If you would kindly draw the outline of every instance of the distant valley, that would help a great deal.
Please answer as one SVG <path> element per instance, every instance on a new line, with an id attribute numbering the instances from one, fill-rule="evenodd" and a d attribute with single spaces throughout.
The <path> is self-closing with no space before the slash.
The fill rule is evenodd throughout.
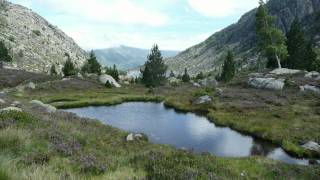
<path id="1" fill-rule="evenodd" d="M 143 49 L 132 47 L 122 45 L 118 47 L 117 47 L 102 49 L 98 49 L 94 50 L 95 54 L 102 65 L 108 66 L 112 66 L 113 64 L 117 65 L 119 69 L 124 70 L 126 70 L 136 68 L 143 65 L 147 59 L 147 57 L 150 52 L 151 51 L 147 49 Z M 166 58 L 177 56 L 176 55 L 180 52 L 176 51 L 171 51 L 163 50 L 162 53 L 163 57 Z"/>

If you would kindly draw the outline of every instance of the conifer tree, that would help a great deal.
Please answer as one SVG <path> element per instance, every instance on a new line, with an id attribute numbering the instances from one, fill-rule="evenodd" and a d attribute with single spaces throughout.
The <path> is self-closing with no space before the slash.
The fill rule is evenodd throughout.
<path id="1" fill-rule="evenodd" d="M 71 60 L 70 56 L 67 56 L 68 58 L 64 65 L 64 68 L 63 66 L 62 71 L 65 77 L 76 75 L 77 72 L 75 67 L 72 61 Z"/>
<path id="2" fill-rule="evenodd" d="M 227 82 L 231 80 L 232 80 L 235 75 L 235 64 L 233 54 L 231 51 L 229 51 L 224 62 L 223 68 L 222 71 L 221 78 L 220 78 L 222 81 Z"/>
<path id="3" fill-rule="evenodd" d="M 317 58 L 317 54 L 314 50 L 312 44 L 312 42 L 308 42 L 306 46 L 305 55 L 304 53 L 305 65 L 305 70 L 310 71 L 318 71 L 319 73 L 320 69 L 320 60 L 318 59 Z"/>
<path id="4" fill-rule="evenodd" d="M 203 72 L 201 71 L 198 75 L 197 73 L 196 79 L 204 79 L 205 78 Z"/>
<path id="5" fill-rule="evenodd" d="M 12 60 L 12 58 L 9 54 L 8 50 L 5 45 L 4 42 L 0 41 L 0 69 L 4 68 L 3 67 L 3 62 L 11 62 Z"/>
<path id="6" fill-rule="evenodd" d="M 101 72 L 101 66 L 96 57 L 93 51 L 91 51 L 89 59 L 87 59 L 87 61 L 82 68 L 81 71 L 85 73 L 88 73 L 99 74 L 100 76 Z"/>
<path id="7" fill-rule="evenodd" d="M 144 69 L 141 69 L 142 79 L 143 84 L 147 86 L 148 87 L 153 87 L 160 86 L 166 79 L 166 75 L 167 67 L 164 63 L 163 58 L 160 51 L 158 47 L 158 45 L 154 45 L 151 51 L 150 55 L 148 55 L 148 59 L 144 66 Z"/>
<path id="8" fill-rule="evenodd" d="M 113 67 L 106 67 L 106 72 L 105 73 L 111 76 L 117 81 L 119 81 L 119 71 L 117 69 L 116 65 L 113 65 Z"/>
<path id="9" fill-rule="evenodd" d="M 275 67 L 282 68 L 281 63 L 281 59 L 285 59 L 287 55 L 287 49 L 285 43 L 285 37 L 282 31 L 277 28 L 276 28 L 274 23 L 275 17 L 268 15 L 268 12 L 265 4 L 263 0 L 260 0 L 259 3 L 260 5 L 257 11 L 256 16 L 256 32 L 258 40 L 258 47 L 260 51 L 263 55 L 264 54 L 268 59 L 267 67 Z"/>
<path id="10" fill-rule="evenodd" d="M 58 74 L 56 70 L 56 68 L 54 64 L 53 64 L 50 69 L 50 75 L 53 76 L 57 76 Z"/>
<path id="11" fill-rule="evenodd" d="M 186 83 L 189 82 L 190 82 L 190 77 L 188 73 L 187 68 L 185 68 L 185 71 L 183 76 L 182 77 L 182 81 Z"/>
<path id="12" fill-rule="evenodd" d="M 170 78 L 175 77 L 175 75 L 173 71 L 171 70 L 169 77 L 172 77 Z"/>

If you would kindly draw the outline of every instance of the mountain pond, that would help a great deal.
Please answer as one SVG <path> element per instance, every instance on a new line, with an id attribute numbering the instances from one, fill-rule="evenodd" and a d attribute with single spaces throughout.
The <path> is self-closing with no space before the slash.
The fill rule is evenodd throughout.
<path id="1" fill-rule="evenodd" d="M 113 106 L 107 106 L 91 107 L 68 109 L 65 111 L 74 113 L 81 117 L 90 118 L 99 120 L 105 124 L 130 132 L 139 133 L 143 133 L 147 135 L 150 142 L 158 144 L 167 144 L 179 149 L 191 150 L 197 153 L 208 153 L 220 157 L 237 157 L 262 156 L 290 164 L 309 165 L 309 159 L 299 159 L 291 156 L 278 146 L 268 142 L 246 135 L 242 134 L 227 127 L 217 127 L 214 123 L 209 121 L 206 117 L 197 115 L 193 113 L 180 113 L 170 108 L 166 108 L 163 103 L 143 102 L 131 102 Z"/>

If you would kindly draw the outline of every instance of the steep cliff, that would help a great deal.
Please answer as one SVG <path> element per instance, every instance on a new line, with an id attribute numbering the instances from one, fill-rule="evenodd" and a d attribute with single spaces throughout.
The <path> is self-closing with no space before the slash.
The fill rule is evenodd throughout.
<path id="1" fill-rule="evenodd" d="M 238 22 L 214 34 L 205 41 L 186 50 L 177 55 L 176 57 L 167 59 L 166 61 L 170 68 L 180 73 L 182 73 L 185 67 L 188 67 L 190 73 L 194 75 L 200 71 L 204 71 L 205 72 L 219 70 L 225 56 L 227 50 L 231 50 L 235 53 L 238 63 L 244 66 L 253 65 L 257 63 L 257 54 L 255 50 L 256 45 L 255 24 L 255 19 L 256 9 L 254 9 L 242 16 Z M 267 5 L 270 14 L 277 17 L 276 24 L 280 28 L 286 33 L 289 29 L 291 24 L 295 17 L 296 17 L 302 22 L 307 35 L 311 38 L 315 39 L 319 44 L 320 40 L 320 0 L 270 0 Z"/>
<path id="2" fill-rule="evenodd" d="M 87 53 L 83 50 L 69 37 L 59 29 L 48 22 L 46 20 L 30 10 L 22 6 L 13 4 L 4 0 L 0 0 L 0 40 L 5 42 L 6 46 L 10 49 L 10 53 L 13 58 L 13 62 L 7 65 L 17 68 L 35 72 L 46 72 L 53 63 L 61 67 L 68 55 L 69 55 L 77 66 L 81 66 L 87 57 Z"/>

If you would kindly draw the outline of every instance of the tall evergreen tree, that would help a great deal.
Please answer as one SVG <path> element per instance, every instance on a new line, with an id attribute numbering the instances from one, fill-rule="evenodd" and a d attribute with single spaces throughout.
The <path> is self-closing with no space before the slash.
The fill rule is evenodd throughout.
<path id="1" fill-rule="evenodd" d="M 188 73 L 187 68 L 185 68 L 185 71 L 183 76 L 182 77 L 182 81 L 186 83 L 189 82 L 190 82 L 190 77 Z"/>
<path id="2" fill-rule="evenodd" d="M 64 68 L 63 66 L 62 71 L 65 77 L 76 75 L 77 71 L 72 61 L 71 60 L 70 56 L 67 56 L 68 58 L 64 65 Z"/>
<path id="3" fill-rule="evenodd" d="M 233 53 L 230 51 L 228 51 L 228 53 L 224 62 L 224 63 L 221 76 L 221 80 L 227 82 L 231 80 L 232 80 L 235 75 L 235 65 Z"/>
<path id="4" fill-rule="evenodd" d="M 96 57 L 93 51 L 91 51 L 90 56 L 86 63 L 84 65 L 81 70 L 82 72 L 86 73 L 101 74 L 101 66 Z"/>
<path id="5" fill-rule="evenodd" d="M 160 86 L 166 79 L 166 75 L 167 67 L 164 63 L 163 58 L 160 51 L 158 47 L 158 45 L 154 45 L 151 51 L 150 55 L 148 55 L 148 59 L 144 66 L 144 69 L 141 69 L 142 79 L 143 84 L 144 84 L 148 87 L 153 87 Z"/>
<path id="6" fill-rule="evenodd" d="M 105 73 L 111 76 L 117 81 L 119 81 L 119 71 L 118 71 L 116 66 L 114 63 L 113 67 L 106 67 L 106 72 Z"/>
<path id="7" fill-rule="evenodd" d="M 317 59 L 317 54 L 314 50 L 312 44 L 312 42 L 308 42 L 306 46 L 306 49 L 304 54 L 305 64 L 306 67 L 304 68 L 309 71 L 317 71 L 319 72 L 320 70 L 320 66 L 319 68 L 320 64 L 319 59 Z"/>
<path id="8" fill-rule="evenodd" d="M 282 31 L 275 27 L 274 20 L 275 22 L 275 17 L 268 15 L 268 12 L 265 4 L 263 0 L 260 0 L 259 3 L 260 5 L 257 11 L 256 16 L 256 32 L 258 40 L 258 47 L 260 51 L 261 52 L 268 58 L 268 62 L 267 66 L 270 67 L 276 67 L 281 68 L 281 59 L 285 59 L 288 53 L 287 50 L 285 43 L 285 37 Z"/>
<path id="9" fill-rule="evenodd" d="M 175 77 L 175 75 L 173 71 L 171 70 L 169 77 L 172 77 L 170 78 Z"/>
<path id="10" fill-rule="evenodd" d="M 0 69 L 4 68 L 3 67 L 3 62 L 10 62 L 12 61 L 12 57 L 10 56 L 7 48 L 4 43 L 5 42 L 0 41 Z"/>

